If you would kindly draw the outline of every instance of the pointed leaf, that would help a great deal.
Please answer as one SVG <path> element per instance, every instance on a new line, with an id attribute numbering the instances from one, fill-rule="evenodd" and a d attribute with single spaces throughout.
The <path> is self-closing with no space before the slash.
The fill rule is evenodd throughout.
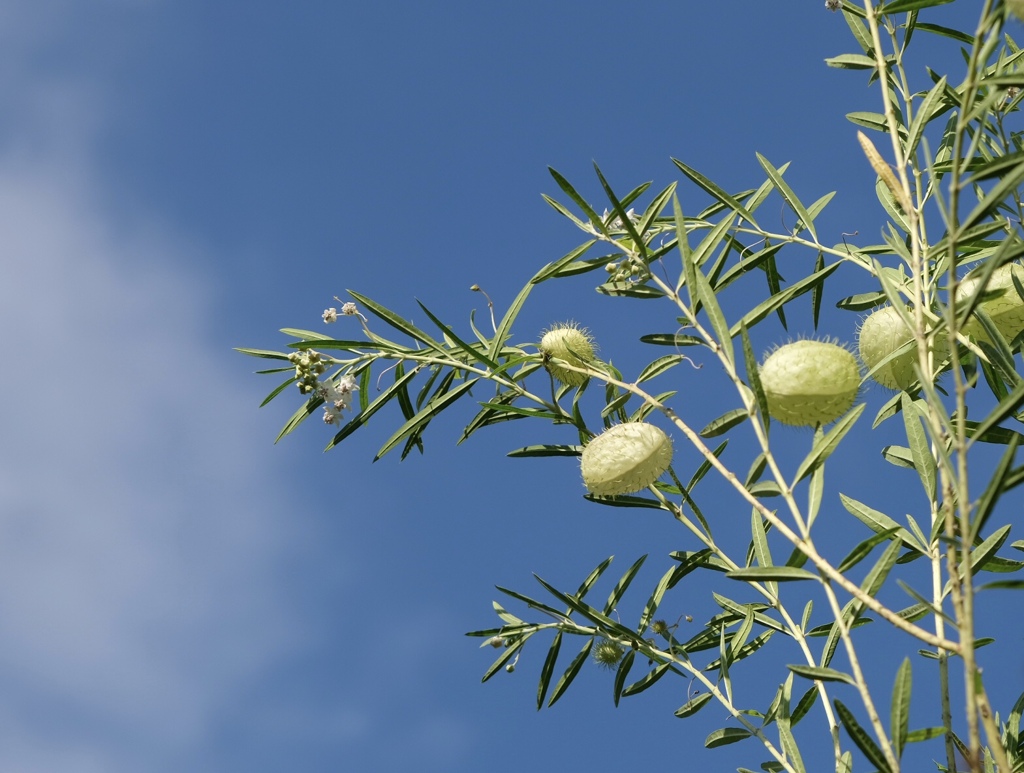
<path id="1" fill-rule="evenodd" d="M 681 718 L 689 717 L 696 713 L 713 698 L 713 694 L 709 692 L 704 693 L 700 693 L 674 712 L 675 716 Z"/>
<path id="2" fill-rule="evenodd" d="M 805 207 L 785 181 L 777 169 L 761 154 L 757 153 L 757 159 L 784 200 L 794 211 L 802 223 L 803 227 L 807 229 L 816 242 L 817 237 L 812 218 Z"/>
<path id="3" fill-rule="evenodd" d="M 813 445 L 811 450 L 801 463 L 793 482 L 793 487 L 805 477 L 823 464 L 834 451 L 859 418 L 867 404 L 860 404 L 836 422 L 832 429 Z"/>
<path id="4" fill-rule="evenodd" d="M 548 707 L 552 707 L 556 701 L 563 695 L 577 675 L 590 652 L 594 642 L 594 638 L 590 638 L 579 653 L 575 657 L 558 681 L 552 691 L 551 696 L 548 702 Z"/>
<path id="5" fill-rule="evenodd" d="M 892 694 L 891 713 L 891 736 L 894 749 L 897 759 L 901 757 L 903 749 L 907 741 L 909 726 L 909 715 L 912 681 L 912 669 L 910 659 L 905 658 L 898 670 Z"/>
<path id="6" fill-rule="evenodd" d="M 848 684 L 855 685 L 856 683 L 852 676 L 834 669 L 794 664 L 790 664 L 786 667 L 794 673 L 805 678 L 818 681 L 843 682 Z"/>
<path id="7" fill-rule="evenodd" d="M 537 710 L 542 708 L 552 674 L 556 663 L 560 648 L 562 639 L 562 631 L 558 631 L 555 636 L 541 670 L 537 696 Z"/>
<path id="8" fill-rule="evenodd" d="M 851 738 L 861 751 L 876 768 L 884 773 L 891 773 L 891 769 L 888 764 L 883 753 L 867 733 L 857 722 L 854 716 L 842 702 L 837 699 L 834 702 L 838 716 Z"/>

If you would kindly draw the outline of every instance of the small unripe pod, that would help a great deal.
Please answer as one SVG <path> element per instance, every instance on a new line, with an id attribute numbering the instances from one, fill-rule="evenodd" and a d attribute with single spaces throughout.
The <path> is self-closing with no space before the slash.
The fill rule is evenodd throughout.
<path id="1" fill-rule="evenodd" d="M 760 379 L 766 396 L 771 417 L 786 424 L 811 427 L 833 421 L 847 412 L 855 401 L 860 381 L 859 365 L 853 354 L 837 344 L 811 340 L 801 340 L 779 347 L 767 358 L 761 368 Z"/>
<path id="2" fill-rule="evenodd" d="M 979 306 L 991 319 L 1007 341 L 1012 341 L 1024 328 L 1024 302 L 1018 293 L 1013 281 L 1014 276 L 1024 286 L 1024 267 L 1016 263 L 1010 263 L 999 268 L 992 275 Z M 977 293 L 980 282 L 978 272 L 972 270 L 959 285 L 957 291 L 957 299 L 959 304 L 967 303 Z M 972 335 L 981 340 L 987 340 L 988 336 L 980 322 L 970 318 L 962 331 L 967 334 Z"/>
<path id="3" fill-rule="evenodd" d="M 572 322 L 554 326 L 543 335 L 539 348 L 547 358 L 555 358 L 576 367 L 588 367 L 596 362 L 595 349 L 593 339 L 585 329 L 581 329 Z M 589 377 L 585 374 L 569 370 L 554 363 L 546 363 L 547 370 L 561 383 L 571 386 L 581 386 Z"/>
<path id="4" fill-rule="evenodd" d="M 871 313 L 863 322 L 857 337 L 860 357 L 869 370 L 897 349 L 913 339 L 913 335 L 895 308 L 888 306 Z M 891 360 L 871 376 L 876 382 L 889 389 L 905 390 L 917 380 L 914 368 L 919 356 L 915 347 Z M 947 351 L 945 338 L 940 336 L 934 340 L 931 346 L 934 358 L 942 359 Z"/>
<path id="5" fill-rule="evenodd" d="M 664 432 L 654 425 L 637 422 L 631 422 L 613 426 L 589 442 L 582 452 L 581 469 L 585 485 L 592 494 L 603 496 L 613 496 L 637 492 L 651 485 L 666 471 L 672 460 L 672 442 Z"/>

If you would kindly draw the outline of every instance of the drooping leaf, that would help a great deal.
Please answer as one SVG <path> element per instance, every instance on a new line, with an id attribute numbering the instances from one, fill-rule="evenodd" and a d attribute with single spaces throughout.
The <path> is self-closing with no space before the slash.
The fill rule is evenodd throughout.
<path id="1" fill-rule="evenodd" d="M 837 714 L 843 726 L 853 741 L 861 751 L 876 768 L 884 773 L 893 773 L 883 753 L 869 735 L 859 724 L 850 710 L 836 698 L 834 702 Z"/>
<path id="2" fill-rule="evenodd" d="M 696 713 L 714 697 L 711 692 L 705 692 L 697 695 L 688 701 L 681 707 L 674 712 L 675 716 L 681 718 L 689 717 Z"/>

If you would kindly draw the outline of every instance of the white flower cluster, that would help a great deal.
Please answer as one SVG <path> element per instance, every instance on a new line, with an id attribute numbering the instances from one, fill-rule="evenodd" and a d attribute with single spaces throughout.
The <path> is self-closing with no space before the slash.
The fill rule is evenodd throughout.
<path id="1" fill-rule="evenodd" d="M 350 409 L 354 392 L 359 388 L 354 378 L 347 375 L 333 381 L 322 382 L 318 386 L 318 394 L 325 400 L 323 420 L 328 425 L 339 423 L 344 410 Z"/>
<path id="2" fill-rule="evenodd" d="M 323 321 L 328 324 L 332 323 L 337 321 L 339 314 L 349 316 L 358 315 L 357 305 L 353 302 L 347 302 L 342 305 L 341 311 L 333 307 L 325 310 L 322 315 Z"/>

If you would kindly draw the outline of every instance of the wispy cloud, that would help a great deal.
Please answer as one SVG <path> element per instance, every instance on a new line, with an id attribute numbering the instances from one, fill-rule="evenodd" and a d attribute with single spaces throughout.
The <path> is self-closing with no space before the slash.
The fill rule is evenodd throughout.
<path id="1" fill-rule="evenodd" d="M 286 530 L 285 476 L 270 469 L 268 437 L 251 422 L 257 395 L 232 385 L 231 353 L 219 350 L 209 334 L 213 296 L 206 278 L 194 272 L 196 246 L 172 229 L 113 210 L 114 200 L 88 156 L 100 92 L 84 80 L 57 80 L 32 66 L 32 46 L 22 43 L 18 81 L 0 85 L 0 103 L 8 115 L 21 109 L 21 119 L 6 123 L 0 148 L 0 329 L 6 355 L 0 386 L 0 769 L 24 771 L 154 770 L 203 746 L 222 714 L 243 710 L 245 688 L 306 635 L 285 602 L 280 575 L 297 540 Z M 24 29 L 33 34 L 40 16 L 22 13 L 26 4 L 6 3 L 0 13 L 25 20 Z"/>

